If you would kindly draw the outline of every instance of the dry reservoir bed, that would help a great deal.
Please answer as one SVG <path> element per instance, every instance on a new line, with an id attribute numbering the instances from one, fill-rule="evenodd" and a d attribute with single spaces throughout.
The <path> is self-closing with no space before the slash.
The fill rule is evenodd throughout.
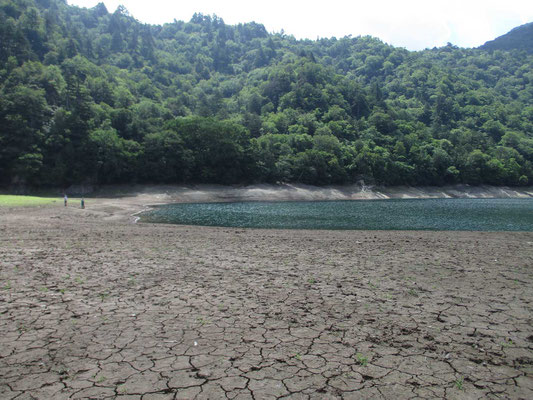
<path id="1" fill-rule="evenodd" d="M 59 207 L 0 210 L 0 399 L 85 399 L 89 398 L 160 399 L 309 399 L 512 398 L 533 399 L 533 233 L 405 232 L 383 231 L 281 231 L 132 224 L 129 218 L 113 218 L 114 209 L 100 205 L 100 212 Z"/>

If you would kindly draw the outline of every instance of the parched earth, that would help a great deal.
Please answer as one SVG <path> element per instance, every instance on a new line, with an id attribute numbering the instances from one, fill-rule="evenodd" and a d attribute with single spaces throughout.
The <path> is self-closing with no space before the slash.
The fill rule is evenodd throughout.
<path id="1" fill-rule="evenodd" d="M 133 224 L 120 204 L 100 200 L 86 210 L 57 206 L 23 209 L 0 209 L 0 399 L 281 399 L 425 399 L 429 398 L 470 399 L 533 399 L 533 233 L 314 231 L 282 231 Z"/>

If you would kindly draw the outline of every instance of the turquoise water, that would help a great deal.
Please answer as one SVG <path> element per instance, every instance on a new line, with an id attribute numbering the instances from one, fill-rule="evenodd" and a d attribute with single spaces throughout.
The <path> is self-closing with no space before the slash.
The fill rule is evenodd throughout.
<path id="1" fill-rule="evenodd" d="M 159 206 L 143 214 L 140 221 L 148 222 L 212 226 L 289 229 L 377 230 L 464 230 L 487 231 L 533 231 L 533 199 L 431 199 L 415 200 L 404 200 L 338 201 L 310 202 L 253 202 L 174 204 Z"/>

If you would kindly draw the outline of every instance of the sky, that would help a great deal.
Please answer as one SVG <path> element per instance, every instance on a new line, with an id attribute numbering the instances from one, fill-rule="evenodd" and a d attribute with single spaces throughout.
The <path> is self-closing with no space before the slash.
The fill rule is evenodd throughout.
<path id="1" fill-rule="evenodd" d="M 363 0 L 321 0 L 266 0 L 260 1 L 240 0 L 67 0 L 68 4 L 91 8 L 102 1 L 111 13 L 120 5 L 125 6 L 133 17 L 145 23 L 161 24 L 178 20 L 189 21 L 194 13 L 215 14 L 230 25 L 254 21 L 263 24 L 269 32 L 284 32 L 299 39 L 306 38 L 311 39 L 348 36 L 371 35 L 395 46 L 415 50 L 444 46 L 449 42 L 460 47 L 476 47 L 505 33 L 517 26 L 533 21 L 533 0 Z"/>

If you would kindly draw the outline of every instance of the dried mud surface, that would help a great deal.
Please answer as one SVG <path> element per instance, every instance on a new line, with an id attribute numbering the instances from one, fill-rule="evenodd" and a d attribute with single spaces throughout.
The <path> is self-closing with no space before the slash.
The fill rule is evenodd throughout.
<path id="1" fill-rule="evenodd" d="M 281 399 L 416 399 L 438 398 L 461 399 L 533 399 L 533 233 L 314 231 L 282 231 L 133 224 L 129 215 L 140 206 L 123 200 L 97 200 L 87 210 L 58 206 L 22 209 L 0 209 L 0 399 Z"/>

